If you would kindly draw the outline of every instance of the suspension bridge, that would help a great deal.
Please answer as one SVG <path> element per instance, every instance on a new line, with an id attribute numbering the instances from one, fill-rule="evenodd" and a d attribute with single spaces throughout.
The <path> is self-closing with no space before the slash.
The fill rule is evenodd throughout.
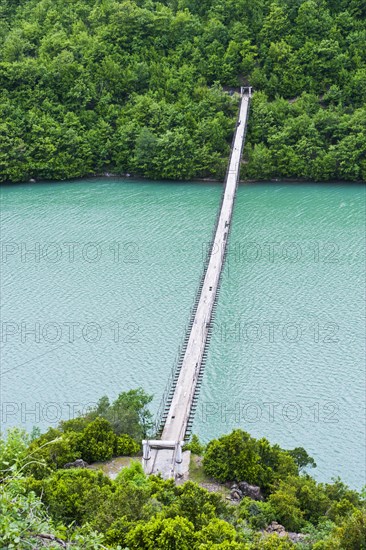
<path id="1" fill-rule="evenodd" d="M 146 474 L 161 474 L 163 478 L 179 478 L 187 471 L 188 467 L 182 448 L 185 440 L 189 438 L 197 403 L 199 389 L 202 380 L 208 345 L 212 331 L 211 323 L 214 315 L 232 221 L 233 210 L 240 173 L 241 158 L 246 134 L 252 88 L 241 88 L 239 112 L 231 149 L 230 159 L 225 179 L 221 202 L 214 228 L 213 237 L 209 245 L 203 273 L 180 356 L 171 374 L 158 416 L 157 434 L 161 439 L 143 440 L 143 466 Z"/>

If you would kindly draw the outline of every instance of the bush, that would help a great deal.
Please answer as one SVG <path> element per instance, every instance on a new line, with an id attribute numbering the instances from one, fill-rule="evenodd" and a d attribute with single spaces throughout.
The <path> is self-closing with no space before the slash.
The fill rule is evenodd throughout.
<path id="1" fill-rule="evenodd" d="M 276 516 L 275 511 L 269 502 L 258 502 L 254 501 L 248 497 L 246 497 L 240 502 L 239 511 L 239 516 L 247 521 L 252 529 L 256 530 L 263 529 L 269 525 L 272 521 L 276 520 Z"/>
<path id="2" fill-rule="evenodd" d="M 120 393 L 116 400 L 111 405 L 106 397 L 102 398 L 99 402 L 96 413 L 107 419 L 112 425 L 114 430 L 117 435 L 126 434 L 138 441 L 140 441 L 147 436 L 153 425 L 152 416 L 147 407 L 151 403 L 153 396 L 146 393 L 141 387 L 137 389 Z"/>
<path id="3" fill-rule="evenodd" d="M 46 481 L 42 482 L 42 488 L 43 494 L 42 498 L 47 506 L 50 514 L 56 520 L 69 524 L 75 522 L 79 525 L 93 519 L 100 505 L 111 497 L 112 493 L 112 483 L 102 472 L 96 472 L 86 469 L 74 469 L 70 470 L 60 470 L 52 474 Z"/>
<path id="4" fill-rule="evenodd" d="M 0 468 L 1 476 L 5 478 L 13 473 L 14 468 L 21 467 L 27 462 L 29 453 L 28 449 L 29 443 L 29 438 L 25 431 L 15 428 L 8 431 L 6 439 L 0 438 Z"/>
<path id="5" fill-rule="evenodd" d="M 115 455 L 120 456 L 133 456 L 139 453 L 141 448 L 140 445 L 129 436 L 125 434 L 116 438 Z"/>
<path id="6" fill-rule="evenodd" d="M 204 456 L 203 465 L 205 473 L 221 482 L 230 481 L 243 481 L 260 486 L 267 492 L 276 480 L 284 479 L 289 475 L 298 473 L 298 469 L 292 456 L 287 452 L 280 449 L 277 445 L 271 446 L 266 439 L 256 440 L 247 433 L 240 430 L 235 430 L 230 434 L 209 442 Z"/>
<path id="7" fill-rule="evenodd" d="M 37 439 L 32 442 L 29 448 L 32 459 L 26 467 L 26 472 L 34 476 L 39 480 L 47 476 L 51 470 L 55 470 L 63 467 L 67 462 L 72 462 L 81 457 L 81 438 L 79 433 L 69 432 L 65 435 L 59 430 L 51 428 L 47 432 Z"/>
<path id="8" fill-rule="evenodd" d="M 174 549 L 185 550 L 192 550 L 194 547 L 194 529 L 192 523 L 186 519 L 180 516 L 173 518 L 168 518 L 164 519 L 158 518 L 154 518 L 145 524 L 136 526 L 126 537 L 127 546 L 132 550 L 150 550 L 154 548 L 159 548 L 159 550 L 170 550 Z"/>
<path id="9" fill-rule="evenodd" d="M 108 460 L 113 457 L 116 448 L 117 438 L 110 423 L 106 419 L 98 417 L 93 422 L 89 423 L 81 434 L 79 442 L 79 446 L 82 458 L 89 463 Z"/>
<path id="10" fill-rule="evenodd" d="M 181 486 L 177 487 L 175 492 L 176 498 L 168 509 L 166 513 L 170 515 L 181 515 L 190 521 L 194 526 L 196 530 L 200 529 L 216 517 L 227 514 L 227 508 L 220 495 L 208 491 L 192 482 L 188 481 Z"/>
<path id="11" fill-rule="evenodd" d="M 299 531 L 304 524 L 304 514 L 300 507 L 300 503 L 296 495 L 296 489 L 292 486 L 281 484 L 279 489 L 269 497 L 269 503 L 275 514 L 276 520 L 283 524 L 285 528 L 291 531 Z"/>
<path id="12" fill-rule="evenodd" d="M 344 520 L 340 527 L 335 527 L 330 536 L 324 540 L 314 543 L 313 550 L 366 550 L 366 510 L 362 510 L 357 510 L 351 515 Z"/>
<path id="13" fill-rule="evenodd" d="M 196 538 L 199 550 L 208 550 L 224 543 L 228 549 L 232 543 L 235 543 L 238 537 L 238 535 L 234 527 L 227 522 L 220 519 L 216 518 L 213 519 L 196 534 Z"/>
<path id="14" fill-rule="evenodd" d="M 119 473 L 116 478 L 116 483 L 121 484 L 132 483 L 137 486 L 146 486 L 148 479 L 143 470 L 141 462 L 136 461 L 132 461 L 129 467 L 123 468 Z"/>
<path id="15" fill-rule="evenodd" d="M 205 449 L 205 446 L 201 444 L 197 435 L 192 435 L 191 439 L 188 443 L 184 445 L 184 450 L 190 450 L 192 454 L 194 454 L 200 456 L 202 455 Z"/>
<path id="16" fill-rule="evenodd" d="M 288 538 L 284 539 L 275 534 L 267 536 L 260 540 L 253 546 L 253 550 L 295 550 L 296 547 Z"/>

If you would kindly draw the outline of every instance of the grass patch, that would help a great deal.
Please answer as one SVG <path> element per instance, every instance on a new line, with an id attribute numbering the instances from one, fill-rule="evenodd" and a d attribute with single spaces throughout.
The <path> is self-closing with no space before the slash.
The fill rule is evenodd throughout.
<path id="1" fill-rule="evenodd" d="M 124 468 L 130 466 L 131 461 L 135 460 L 139 460 L 139 457 L 128 457 L 125 456 L 121 457 L 117 457 L 105 462 L 96 462 L 89 466 L 90 469 L 103 471 L 103 473 L 112 479 L 115 479 L 119 472 Z"/>
<path id="2" fill-rule="evenodd" d="M 189 480 L 194 482 L 205 488 L 211 492 L 215 492 L 221 494 L 225 498 L 230 495 L 230 489 L 224 485 L 217 482 L 211 478 L 207 476 L 204 472 L 202 464 L 202 457 L 195 455 L 191 454 L 189 476 Z"/>

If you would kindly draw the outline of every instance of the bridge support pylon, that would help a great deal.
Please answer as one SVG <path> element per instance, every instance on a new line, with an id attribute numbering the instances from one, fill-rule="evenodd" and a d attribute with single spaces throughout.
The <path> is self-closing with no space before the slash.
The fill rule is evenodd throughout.
<path id="1" fill-rule="evenodd" d="M 156 475 L 161 474 L 164 479 L 174 478 L 175 480 L 182 479 L 188 472 L 190 457 L 190 451 L 183 451 L 184 441 L 164 440 L 143 440 L 143 457 L 142 459 L 144 472 L 148 475 L 154 474 Z M 159 457 L 158 462 L 155 461 Z"/>

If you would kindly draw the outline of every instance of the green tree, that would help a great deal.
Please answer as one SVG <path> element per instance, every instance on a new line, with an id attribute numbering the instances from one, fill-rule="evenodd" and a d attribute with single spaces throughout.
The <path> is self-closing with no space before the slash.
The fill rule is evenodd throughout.
<path id="1" fill-rule="evenodd" d="M 271 447 L 268 441 L 264 439 L 257 441 L 247 433 L 240 430 L 234 430 L 231 434 L 212 441 L 208 445 L 204 456 L 203 465 L 206 474 L 222 482 L 230 480 L 243 481 L 261 486 L 267 492 L 275 480 L 283 479 L 298 472 L 294 459 L 285 451 L 276 446 Z"/>
<path id="2" fill-rule="evenodd" d="M 278 42 L 281 38 L 289 33 L 290 24 L 285 8 L 279 4 L 274 2 L 270 4 L 270 9 L 268 15 L 265 17 L 261 31 L 259 36 L 261 41 L 269 46 L 273 42 Z"/>
<path id="3" fill-rule="evenodd" d="M 134 390 L 130 390 L 126 392 L 122 392 L 112 404 L 108 404 L 105 397 L 100 400 L 96 409 L 91 412 L 91 417 L 97 415 L 101 415 L 110 422 L 116 435 L 125 434 L 140 442 L 151 430 L 153 424 L 152 420 L 152 416 L 147 407 L 152 400 L 153 396 L 146 394 L 146 392 L 140 388 Z"/>
<path id="4" fill-rule="evenodd" d="M 154 177 L 156 170 L 155 166 L 158 144 L 158 139 L 147 127 L 143 127 L 140 132 L 137 138 L 135 148 L 135 162 L 137 171 L 141 171 L 141 173 L 147 176 Z"/>
<path id="5" fill-rule="evenodd" d="M 316 464 L 315 460 L 311 457 L 309 455 L 303 447 L 296 447 L 295 449 L 286 451 L 294 458 L 294 459 L 300 471 L 306 468 L 307 467 L 315 468 Z"/>

